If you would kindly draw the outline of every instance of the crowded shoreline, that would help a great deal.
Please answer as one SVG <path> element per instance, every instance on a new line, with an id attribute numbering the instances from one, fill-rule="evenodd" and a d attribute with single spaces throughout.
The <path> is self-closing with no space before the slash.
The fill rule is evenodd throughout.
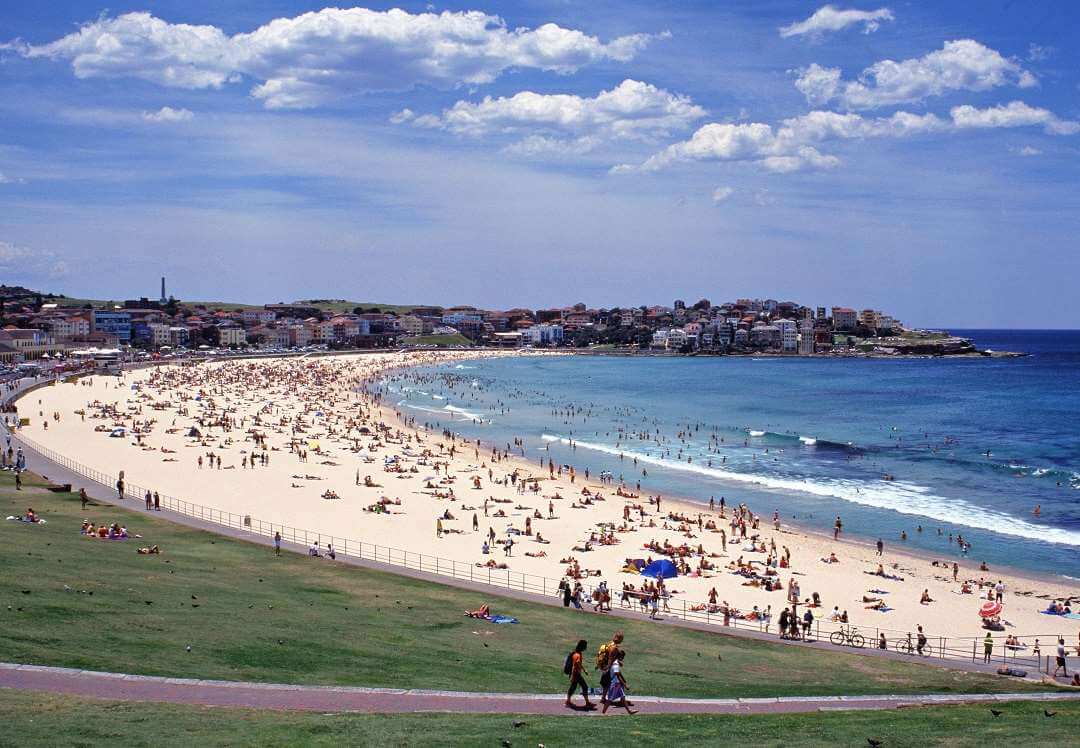
<path id="1" fill-rule="evenodd" d="M 929 635 L 978 636 L 984 632 L 977 611 L 1002 580 L 1005 602 L 1001 634 L 1069 634 L 1077 622 L 1039 613 L 1050 601 L 1075 595 L 1064 581 L 1030 578 L 1013 570 L 981 569 L 969 560 L 956 569 L 932 565 L 933 559 L 887 546 L 882 553 L 861 541 L 827 535 L 766 516 L 771 507 L 740 508 L 736 494 L 724 508 L 663 496 L 656 506 L 649 495 L 588 473 L 586 464 L 566 470 L 515 455 L 513 449 L 465 441 L 422 424 L 364 392 L 364 386 L 391 369 L 462 360 L 483 354 L 463 353 L 373 354 L 325 359 L 277 359 L 143 370 L 117 378 L 96 376 L 35 392 L 20 403 L 20 415 L 31 419 L 23 431 L 34 440 L 101 470 L 123 471 L 130 481 L 173 495 L 274 522 L 315 529 L 335 527 L 334 535 L 383 542 L 392 531 L 395 545 L 483 566 L 570 580 L 590 587 L 606 582 L 611 606 L 624 604 L 623 585 L 633 584 L 636 601 L 645 582 L 654 600 L 654 582 L 629 571 L 629 561 L 673 560 L 679 576 L 655 582 L 657 616 L 667 604 L 703 605 L 712 612 L 735 609 L 752 621 L 770 613 L 774 623 L 793 596 L 801 618 L 808 606 L 815 617 L 845 616 L 855 626 L 914 631 L 921 624 Z M 976 588 L 980 577 L 990 585 Z"/>

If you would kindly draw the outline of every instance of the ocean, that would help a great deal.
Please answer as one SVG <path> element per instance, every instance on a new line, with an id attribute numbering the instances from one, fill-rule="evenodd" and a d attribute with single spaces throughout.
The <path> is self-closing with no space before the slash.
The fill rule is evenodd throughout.
<path id="1" fill-rule="evenodd" d="M 941 559 L 960 557 L 959 535 L 970 544 L 969 560 L 1080 577 L 1080 331 L 954 330 L 985 348 L 1026 352 L 1023 358 L 860 359 L 590 356 L 497 358 L 412 370 L 383 380 L 387 401 L 422 422 L 503 447 L 523 438 L 526 459 L 606 471 L 651 495 L 675 496 L 705 503 L 722 495 L 728 504 L 744 502 L 768 518 L 776 510 L 787 522 L 828 532 L 839 514 L 846 535 L 919 549 Z"/>

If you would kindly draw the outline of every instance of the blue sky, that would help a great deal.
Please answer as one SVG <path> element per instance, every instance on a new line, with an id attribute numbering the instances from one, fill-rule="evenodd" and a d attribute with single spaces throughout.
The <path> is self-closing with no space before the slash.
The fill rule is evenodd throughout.
<path id="1" fill-rule="evenodd" d="M 1075 66 L 1080 9 L 1073 3 L 957 3 L 648 2 L 398 3 L 327 9 L 323 3 L 183 1 L 97 5 L 85 2 L 4 3 L 0 13 L 0 271 L 3 281 L 101 298 L 153 294 L 163 273 L 178 297 L 259 302 L 311 297 L 488 306 L 619 305 L 754 296 L 885 309 L 912 325 L 1080 327 L 1080 308 L 1068 303 L 1079 279 L 1080 74 Z"/>

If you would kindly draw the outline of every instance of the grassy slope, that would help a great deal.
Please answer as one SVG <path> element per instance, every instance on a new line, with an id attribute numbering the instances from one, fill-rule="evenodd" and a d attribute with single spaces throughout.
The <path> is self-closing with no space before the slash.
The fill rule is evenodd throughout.
<path id="1" fill-rule="evenodd" d="M 151 745 L 156 748 L 197 745 L 322 746 L 362 745 L 383 746 L 499 745 L 509 739 L 512 746 L 628 745 L 643 746 L 697 745 L 808 746 L 866 746 L 868 736 L 882 741 L 886 747 L 942 745 L 978 747 L 1036 742 L 1042 747 L 1076 745 L 1075 737 L 1080 729 L 1080 703 L 1050 705 L 1057 715 L 1046 719 L 1041 704 L 1009 703 L 995 706 L 1004 714 L 993 719 L 986 706 L 961 706 L 874 712 L 841 712 L 776 716 L 721 715 L 717 716 L 673 715 L 597 718 L 496 715 L 381 715 L 292 713 L 101 701 L 0 690 L 1 743 L 24 746 L 82 745 Z"/>
<path id="2" fill-rule="evenodd" d="M 141 511 L 92 505 L 83 513 L 76 496 L 35 489 L 14 492 L 10 473 L 0 473 L 0 516 L 21 513 L 30 504 L 49 522 L 36 526 L 0 520 L 0 658 L 7 661 L 159 675 L 282 682 L 548 692 L 565 687 L 561 667 L 565 653 L 580 636 L 596 646 L 617 627 L 627 632 L 627 674 L 638 692 L 672 696 L 740 696 L 1014 690 L 1037 685 L 923 666 L 760 642 L 633 621 L 621 621 L 467 591 L 291 554 L 276 559 L 268 548 L 175 525 Z M 120 542 L 85 539 L 77 532 L 83 516 L 96 523 L 119 521 L 144 539 Z M 516 615 L 522 624 L 497 626 L 462 616 L 486 600 L 496 612 Z M 160 544 L 162 556 L 138 556 L 139 544 Z"/>

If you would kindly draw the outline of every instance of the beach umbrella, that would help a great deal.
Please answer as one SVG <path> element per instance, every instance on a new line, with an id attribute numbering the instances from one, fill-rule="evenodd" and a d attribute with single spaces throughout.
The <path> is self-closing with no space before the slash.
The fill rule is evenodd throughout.
<path id="1" fill-rule="evenodd" d="M 654 561 L 639 572 L 643 576 L 657 578 L 674 578 L 678 576 L 678 573 L 674 563 L 666 559 L 660 559 Z"/>
<path id="2" fill-rule="evenodd" d="M 1002 611 L 1003 607 L 1000 602 L 988 601 L 983 604 L 979 611 L 979 615 L 984 618 L 992 618 L 998 616 Z"/>

